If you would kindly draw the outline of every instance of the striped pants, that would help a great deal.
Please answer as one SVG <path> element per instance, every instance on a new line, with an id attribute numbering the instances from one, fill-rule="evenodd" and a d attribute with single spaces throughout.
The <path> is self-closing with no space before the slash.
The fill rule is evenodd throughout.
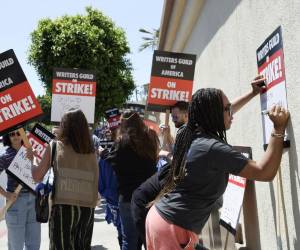
<path id="1" fill-rule="evenodd" d="M 50 250 L 91 250 L 91 241 L 93 232 L 94 216 L 94 208 L 66 205 L 54 205 L 52 208 L 49 224 Z"/>

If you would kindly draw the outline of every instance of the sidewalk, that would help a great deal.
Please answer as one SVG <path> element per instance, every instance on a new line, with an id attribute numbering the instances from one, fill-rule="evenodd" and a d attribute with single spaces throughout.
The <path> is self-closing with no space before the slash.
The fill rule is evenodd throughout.
<path id="1" fill-rule="evenodd" d="M 96 207 L 95 214 L 95 219 L 93 235 L 92 240 L 92 250 L 118 250 L 119 246 L 117 238 L 117 232 L 115 228 L 112 224 L 108 225 L 105 220 L 104 210 L 105 206 L 103 203 L 100 207 Z M 7 233 L 5 221 L 4 220 L 0 222 L 0 250 L 7 250 Z M 49 249 L 48 225 L 44 223 L 40 225 L 42 225 L 41 240 L 41 250 L 45 250 Z"/>

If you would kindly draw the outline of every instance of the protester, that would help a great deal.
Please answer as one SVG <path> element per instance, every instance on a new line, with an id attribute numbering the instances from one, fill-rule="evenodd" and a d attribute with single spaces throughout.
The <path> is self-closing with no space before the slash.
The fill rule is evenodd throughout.
<path id="1" fill-rule="evenodd" d="M 106 203 L 105 210 L 105 219 L 108 224 L 113 223 L 117 230 L 120 249 L 122 249 L 122 237 L 121 220 L 119 210 L 118 202 L 119 198 L 117 177 L 110 163 L 106 159 L 109 154 L 111 148 L 109 144 L 104 144 L 100 152 L 99 171 L 99 181 L 98 190 L 101 196 L 105 199 Z M 115 142 L 115 133 L 116 127 L 113 131 L 107 130 L 105 133 L 106 137 L 104 138 L 106 139 L 101 141 L 101 145 L 104 142 Z"/>
<path id="2" fill-rule="evenodd" d="M 149 178 L 137 188 L 134 192 L 132 196 L 131 206 L 133 217 L 134 222 L 138 231 L 139 237 L 143 242 L 144 245 L 146 245 L 146 240 L 145 223 L 147 214 L 149 210 L 148 206 L 150 202 L 154 200 L 161 190 L 165 182 L 165 178 L 168 174 L 170 165 L 166 163 L 165 165 L 161 167 L 160 171 L 156 173 Z"/>
<path id="3" fill-rule="evenodd" d="M 187 123 L 188 119 L 188 109 L 189 103 L 184 101 L 180 101 L 176 102 L 174 106 L 173 106 L 171 110 L 171 114 L 172 120 L 176 128 L 180 128 L 181 127 L 185 124 Z"/>
<path id="4" fill-rule="evenodd" d="M 134 221 L 139 232 L 141 238 L 146 242 L 145 229 L 145 223 L 147 214 L 150 208 L 149 208 L 148 204 L 155 199 L 160 192 L 166 181 L 165 178 L 169 170 L 171 163 L 172 153 L 162 149 L 159 153 L 158 172 L 154 175 L 148 179 L 138 188 L 137 188 L 133 194 L 131 203 L 134 217 Z M 183 130 L 188 120 L 187 113 L 188 115 L 188 103 L 184 102 L 177 102 L 174 106 L 173 111 L 173 115 L 176 121 L 178 120 L 180 122 L 176 125 L 180 125 L 177 132 L 176 139 Z M 238 102 L 231 104 L 236 107 L 240 106 L 240 102 L 244 102 L 244 98 L 241 98 Z M 165 132 L 170 133 L 167 129 Z"/>
<path id="5" fill-rule="evenodd" d="M 171 109 L 171 115 L 175 128 L 178 128 L 178 131 L 187 123 L 188 119 L 188 110 L 189 102 L 179 101 L 175 103 L 175 104 Z M 161 149 L 168 152 L 164 152 L 162 153 L 164 154 L 171 153 L 173 152 L 174 140 L 171 134 L 170 127 L 167 125 L 162 125 L 160 126 L 162 137 L 163 137 L 163 141 Z"/>
<path id="6" fill-rule="evenodd" d="M 49 231 L 50 229 L 50 249 L 90 249 L 93 230 L 94 218 L 94 209 L 97 203 L 98 183 L 98 179 L 99 173 L 95 150 L 90 134 L 86 118 L 81 110 L 77 109 L 72 109 L 63 115 L 60 126 L 60 132 L 56 141 L 56 150 L 54 164 L 54 183 L 55 188 L 54 192 L 52 212 L 51 213 Z M 50 167 L 51 149 L 55 143 L 52 142 L 47 148 L 42 160 L 38 166 L 33 166 L 32 171 L 32 176 L 35 181 L 41 181 L 43 177 Z M 33 155 L 32 151 L 28 150 L 28 158 L 33 159 Z"/>
<path id="7" fill-rule="evenodd" d="M 229 174 L 239 175 L 248 179 L 263 181 L 271 181 L 276 174 L 280 163 L 282 154 L 284 133 L 289 116 L 288 110 L 276 105 L 267 113 L 275 126 L 266 152 L 258 163 L 248 159 L 227 145 L 226 130 L 230 128 L 233 117 L 233 113 L 237 111 L 248 101 L 260 91 L 256 84 L 264 78 L 258 76 L 253 83 L 254 88 L 252 92 L 238 99 L 232 105 L 221 90 L 211 88 L 198 90 L 193 96 L 190 106 L 187 126 L 176 140 L 171 168 L 163 189 L 147 215 L 146 226 L 147 249 L 190 249 L 198 242 L 198 236 L 209 217 L 212 208 L 217 199 L 223 194 L 227 185 Z"/>
<path id="8" fill-rule="evenodd" d="M 117 230 L 120 249 L 122 249 L 122 235 L 121 220 L 118 203 L 119 198 L 119 194 L 117 188 L 118 187 L 117 178 L 114 172 L 110 163 L 106 159 L 101 157 L 99 164 L 100 171 L 99 180 L 99 192 L 103 199 L 104 198 L 106 202 L 105 211 L 105 219 L 108 224 L 113 223 Z"/>
<path id="9" fill-rule="evenodd" d="M 13 205 L 7 210 L 6 217 L 5 216 L 8 234 L 8 250 L 24 250 L 24 246 L 26 250 L 37 250 L 40 248 L 41 236 L 41 230 L 40 223 L 36 222 L 35 201 L 35 196 L 25 187 L 22 188 L 18 196 L 14 192 L 16 188 L 20 183 L 8 174 L 7 189 L 5 192 L 0 186 L 0 193 L 8 200 L 13 200 Z M 6 148 L 0 157 L 0 172 L 8 168 L 23 143 L 20 135 L 18 131 L 13 131 L 3 136 L 3 144 Z"/>
<path id="10" fill-rule="evenodd" d="M 131 199 L 133 191 L 142 183 L 156 172 L 156 163 L 158 155 L 158 146 L 159 142 L 156 133 L 145 125 L 143 121 L 137 113 L 133 111 L 125 111 L 122 116 L 119 134 L 116 142 L 108 159 L 110 162 L 116 173 L 119 186 L 119 207 L 122 224 L 122 235 L 123 237 L 122 250 L 141 249 L 141 243 L 139 243 L 137 230 L 133 221 L 131 207 Z"/>

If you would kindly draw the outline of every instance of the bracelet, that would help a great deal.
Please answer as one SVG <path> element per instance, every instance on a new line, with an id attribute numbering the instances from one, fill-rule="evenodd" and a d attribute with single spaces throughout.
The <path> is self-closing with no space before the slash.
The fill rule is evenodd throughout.
<path id="1" fill-rule="evenodd" d="M 173 155 L 171 152 L 169 152 L 166 157 L 171 160 L 171 159 Z"/>
<path id="2" fill-rule="evenodd" d="M 271 135 L 272 137 L 283 138 L 285 137 L 285 134 L 276 133 L 272 132 Z"/>

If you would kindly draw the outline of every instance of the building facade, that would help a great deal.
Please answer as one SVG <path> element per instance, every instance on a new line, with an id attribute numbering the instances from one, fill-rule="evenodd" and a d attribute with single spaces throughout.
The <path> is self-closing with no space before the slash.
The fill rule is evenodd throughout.
<path id="1" fill-rule="evenodd" d="M 300 101 L 299 95 L 300 91 L 300 0 L 295 0 L 195 0 L 165 0 L 160 30 L 159 50 L 196 54 L 197 58 L 193 91 L 205 87 L 213 87 L 222 89 L 231 100 L 246 92 L 251 88 L 250 83 L 257 73 L 256 50 L 261 44 L 279 25 L 282 29 L 288 107 L 291 113 L 291 117 L 287 131 L 289 135 L 291 146 L 285 150 L 282 159 L 281 170 L 272 183 L 255 182 L 249 182 L 246 191 L 243 208 L 240 219 L 241 226 L 240 235 L 236 241 L 242 244 L 234 244 L 234 239 L 226 239 L 226 232 L 218 226 L 218 211 L 214 212 L 202 235 L 206 245 L 212 249 L 225 249 L 224 243 L 228 244 L 227 249 L 261 249 L 265 250 L 282 249 L 300 249 L 300 183 L 298 154 L 300 146 L 300 117 L 299 113 Z M 260 98 L 256 97 L 234 116 L 232 128 L 228 133 L 229 144 L 252 147 L 253 159 L 259 161 L 263 154 L 263 134 L 261 113 Z"/>

